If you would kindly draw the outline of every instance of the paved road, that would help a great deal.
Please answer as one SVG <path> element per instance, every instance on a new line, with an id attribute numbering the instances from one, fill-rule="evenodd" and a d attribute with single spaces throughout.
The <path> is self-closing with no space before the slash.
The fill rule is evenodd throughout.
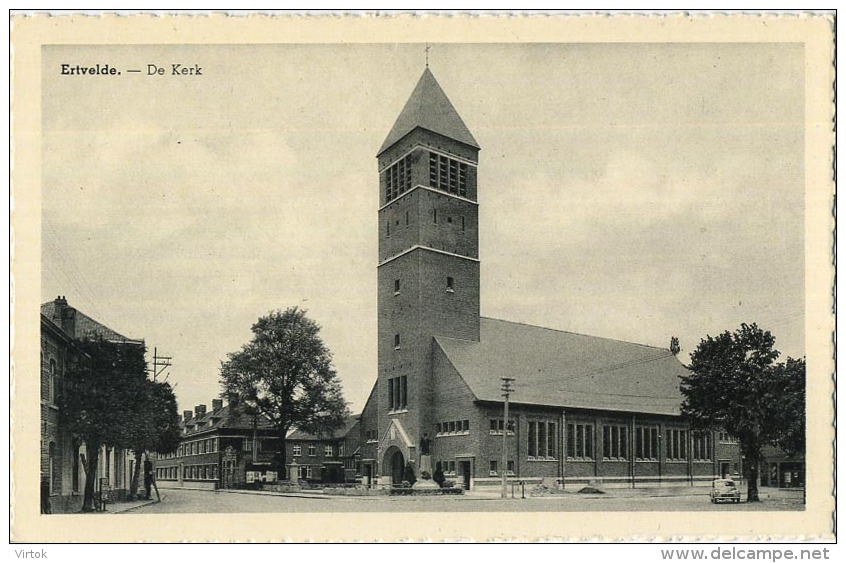
<path id="1" fill-rule="evenodd" d="M 804 510 L 800 499 L 768 499 L 759 503 L 724 504 L 712 505 L 707 497 L 700 494 L 686 494 L 675 496 L 630 496 L 619 493 L 600 495 L 569 494 L 561 496 L 520 499 L 486 498 L 472 495 L 460 497 L 321 497 L 302 497 L 244 493 L 162 489 L 162 502 L 130 510 L 126 514 L 185 513 L 290 513 L 401 512 L 568 512 L 621 511 L 751 511 Z"/>

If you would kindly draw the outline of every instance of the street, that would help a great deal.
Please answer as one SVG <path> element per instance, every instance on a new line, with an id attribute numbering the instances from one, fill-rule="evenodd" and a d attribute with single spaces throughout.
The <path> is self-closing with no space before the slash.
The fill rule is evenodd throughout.
<path id="1" fill-rule="evenodd" d="M 526 498 L 502 499 L 490 494 L 471 493 L 463 496 L 408 497 L 400 496 L 347 497 L 312 494 L 306 496 L 283 495 L 243 491 L 220 492 L 176 489 L 161 489 L 161 502 L 129 510 L 123 514 L 192 513 L 324 513 L 365 512 L 566 512 L 639 511 L 804 511 L 801 498 L 762 494 L 762 502 L 748 504 L 744 501 L 739 504 L 712 504 L 700 490 L 692 494 L 687 489 L 671 496 L 652 496 L 648 493 L 634 494 L 629 491 L 616 491 L 602 495 L 582 495 L 574 493 L 553 496 Z"/>

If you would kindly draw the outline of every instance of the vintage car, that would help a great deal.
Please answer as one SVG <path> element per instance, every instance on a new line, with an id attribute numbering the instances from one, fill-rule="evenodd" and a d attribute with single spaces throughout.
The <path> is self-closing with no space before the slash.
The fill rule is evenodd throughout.
<path id="1" fill-rule="evenodd" d="M 710 493 L 710 499 L 712 503 L 717 503 L 721 501 L 728 501 L 736 503 L 740 503 L 740 492 L 737 487 L 736 482 L 730 479 L 717 479 L 713 481 Z"/>

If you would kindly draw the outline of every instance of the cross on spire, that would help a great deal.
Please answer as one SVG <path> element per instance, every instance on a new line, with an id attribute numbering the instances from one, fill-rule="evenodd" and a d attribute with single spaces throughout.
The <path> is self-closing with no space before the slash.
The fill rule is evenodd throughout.
<path id="1" fill-rule="evenodd" d="M 429 66 L 429 51 L 430 47 L 429 43 L 426 43 L 425 52 L 426 68 L 430 67 Z"/>

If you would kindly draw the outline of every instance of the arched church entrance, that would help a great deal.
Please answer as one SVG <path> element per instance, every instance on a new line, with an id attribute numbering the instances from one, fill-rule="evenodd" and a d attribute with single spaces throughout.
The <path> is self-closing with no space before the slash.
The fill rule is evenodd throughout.
<path id="1" fill-rule="evenodd" d="M 386 451 L 383 466 L 389 468 L 392 484 L 398 484 L 402 483 L 405 466 L 405 459 L 400 449 L 395 446 L 392 446 Z"/>

